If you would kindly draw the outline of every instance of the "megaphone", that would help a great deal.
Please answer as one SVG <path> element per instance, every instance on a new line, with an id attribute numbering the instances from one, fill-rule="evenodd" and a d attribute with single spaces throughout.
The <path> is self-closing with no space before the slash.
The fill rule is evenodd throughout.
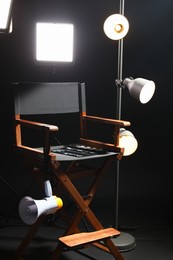
<path id="1" fill-rule="evenodd" d="M 61 199 L 61 198 L 54 196 L 49 197 L 45 197 L 44 199 L 39 200 L 35 200 L 32 198 L 28 196 L 26 196 L 21 199 L 19 203 L 19 214 L 22 220 L 25 224 L 32 225 L 37 219 L 40 215 L 45 214 L 53 214 L 63 206 L 63 202 Z"/>

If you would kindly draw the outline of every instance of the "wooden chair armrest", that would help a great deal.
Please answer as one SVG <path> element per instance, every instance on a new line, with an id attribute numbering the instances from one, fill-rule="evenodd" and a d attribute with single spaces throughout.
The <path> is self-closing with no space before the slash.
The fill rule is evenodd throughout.
<path id="1" fill-rule="evenodd" d="M 84 115 L 83 118 L 84 119 L 97 122 L 109 124 L 116 125 L 121 127 L 125 126 L 129 126 L 132 124 L 128 121 L 123 120 L 119 120 L 107 118 L 94 116 Z"/>
<path id="2" fill-rule="evenodd" d="M 21 154 L 25 162 L 31 163 L 32 165 L 34 164 L 38 167 L 43 166 L 43 161 L 45 160 L 44 153 L 43 149 L 39 149 L 30 147 L 29 146 L 21 145 L 16 145 L 15 148 L 16 153 Z M 54 160 L 56 159 L 56 155 L 50 152 L 48 156 L 49 156 L 50 160 Z"/>
<path id="3" fill-rule="evenodd" d="M 102 142 L 95 140 L 93 140 L 85 138 L 80 138 L 80 143 L 84 145 L 98 148 L 103 149 L 110 151 L 116 152 L 119 153 L 123 153 L 124 151 L 124 149 L 118 146 L 115 146 L 115 144 L 108 143 Z"/>
<path id="4" fill-rule="evenodd" d="M 43 127 L 48 128 L 50 128 L 48 129 L 52 132 L 57 131 L 59 130 L 57 126 L 49 124 L 42 123 L 29 120 L 20 119 L 16 119 L 16 124 L 18 124 L 29 127 L 33 128 L 37 128 L 39 130 L 40 128 L 40 131 Z"/>

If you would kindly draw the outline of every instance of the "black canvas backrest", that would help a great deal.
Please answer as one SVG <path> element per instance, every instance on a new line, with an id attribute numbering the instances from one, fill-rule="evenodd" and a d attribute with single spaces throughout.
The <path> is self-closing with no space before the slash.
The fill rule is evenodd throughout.
<path id="1" fill-rule="evenodd" d="M 73 113 L 86 110 L 85 91 L 85 84 L 77 82 L 17 82 L 12 84 L 14 91 L 15 114 L 27 115 L 42 114 Z"/>

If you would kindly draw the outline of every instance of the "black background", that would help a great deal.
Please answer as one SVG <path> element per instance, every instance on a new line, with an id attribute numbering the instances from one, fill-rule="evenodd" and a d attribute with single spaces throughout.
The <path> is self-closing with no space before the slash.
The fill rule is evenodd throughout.
<path id="1" fill-rule="evenodd" d="M 118 42 L 108 39 L 103 31 L 103 23 L 108 16 L 119 11 L 119 1 L 96 0 L 92 1 L 65 0 L 61 1 L 49 0 L 14 0 L 13 13 L 13 33 L 6 35 L 0 33 L 0 55 L 1 71 L 0 75 L 1 99 L 0 105 L 1 131 L 0 135 L 2 168 L 1 175 L 16 191 L 23 196 L 28 188 L 29 178 L 27 184 L 25 173 L 21 174 L 13 158 L 13 100 L 12 91 L 9 83 L 13 81 L 78 81 L 86 83 L 88 114 L 105 116 L 114 118 L 116 113 L 116 88 L 114 83 L 117 73 L 117 52 Z M 171 213 L 172 201 L 172 114 L 173 110 L 172 101 L 173 87 L 172 83 L 173 37 L 173 18 L 172 14 L 173 2 L 169 0 L 152 0 L 142 1 L 132 0 L 125 2 L 125 15 L 130 25 L 129 31 L 124 41 L 123 77 L 142 77 L 153 80 L 156 85 L 156 91 L 150 102 L 144 105 L 132 99 L 127 91 L 123 90 L 122 109 L 122 119 L 130 121 L 132 125 L 129 130 L 133 132 L 137 139 L 139 144 L 138 150 L 129 157 L 124 157 L 120 163 L 120 205 L 125 201 L 137 215 L 145 208 L 147 213 L 147 205 L 151 205 L 153 210 L 157 210 L 157 214 L 164 212 L 166 222 Z M 40 64 L 35 62 L 35 24 L 39 21 L 69 22 L 74 24 L 74 62 L 70 64 Z M 1 182 L 0 186 L 2 202 L 1 210 L 9 210 L 9 202 L 15 207 L 18 202 L 15 193 Z M 100 191 L 100 197 L 103 201 L 112 198 L 114 187 L 114 176 L 109 175 Z M 28 192 L 32 193 L 32 188 Z"/>

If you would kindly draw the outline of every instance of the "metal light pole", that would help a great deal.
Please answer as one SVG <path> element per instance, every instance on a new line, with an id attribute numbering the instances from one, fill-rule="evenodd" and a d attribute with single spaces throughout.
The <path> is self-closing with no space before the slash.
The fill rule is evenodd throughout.
<path id="1" fill-rule="evenodd" d="M 118 40 L 118 55 L 117 74 L 116 84 L 117 88 L 117 95 L 116 114 L 116 119 L 121 120 L 122 97 L 122 87 L 120 83 L 121 81 L 122 83 L 123 65 L 123 37 L 122 39 Z M 127 251 L 133 249 L 136 245 L 135 240 L 133 236 L 125 232 L 120 231 L 120 235 L 116 238 L 112 238 L 113 241 L 120 251 Z M 114 225 L 116 229 L 119 229 L 119 202 L 119 182 L 120 166 L 120 162 L 121 161 L 117 160 L 116 169 L 115 192 L 115 195 L 114 193 L 115 199 L 115 223 Z M 124 0 L 120 0 L 119 14 L 124 15 Z"/>

